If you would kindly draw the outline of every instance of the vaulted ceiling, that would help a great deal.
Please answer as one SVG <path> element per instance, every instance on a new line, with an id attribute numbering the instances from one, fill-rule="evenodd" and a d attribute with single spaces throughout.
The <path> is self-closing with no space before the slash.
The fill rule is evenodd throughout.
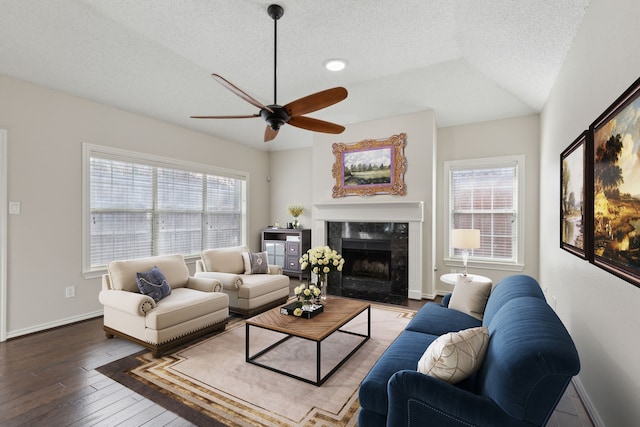
<path id="1" fill-rule="evenodd" d="M 345 125 L 431 109 L 435 111 L 438 128 L 541 112 L 590 0 L 280 0 L 285 15 L 278 21 L 278 103 L 282 104 L 333 86 L 345 86 L 349 92 L 347 100 L 308 116 Z M 266 11 L 273 0 L 0 0 L 0 73 L 262 150 L 281 150 L 311 146 L 312 132 L 285 125 L 275 140 L 263 143 L 265 123 L 259 118 L 231 120 L 191 120 L 190 115 L 255 114 L 258 110 L 214 81 L 210 73 L 218 73 L 267 106 L 273 102 L 273 22 Z M 324 60 L 338 57 L 349 61 L 346 70 L 332 73 L 323 67 Z"/>

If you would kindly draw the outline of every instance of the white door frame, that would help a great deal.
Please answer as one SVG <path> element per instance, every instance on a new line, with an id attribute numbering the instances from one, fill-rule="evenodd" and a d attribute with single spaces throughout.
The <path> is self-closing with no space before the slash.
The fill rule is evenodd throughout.
<path id="1" fill-rule="evenodd" d="M 7 333 L 6 329 L 7 321 L 7 253 L 7 185 L 7 166 L 8 162 L 7 157 L 7 131 L 0 128 L 0 342 L 6 341 Z"/>

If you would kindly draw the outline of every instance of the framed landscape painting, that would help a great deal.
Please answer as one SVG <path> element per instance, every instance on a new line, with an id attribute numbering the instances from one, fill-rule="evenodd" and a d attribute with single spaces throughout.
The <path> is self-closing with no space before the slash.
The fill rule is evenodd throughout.
<path id="1" fill-rule="evenodd" d="M 593 263 L 635 285 L 640 287 L 640 78 L 616 100 L 590 127 L 593 140 Z"/>
<path id="2" fill-rule="evenodd" d="M 586 258 L 586 245 L 587 241 L 585 230 L 587 205 L 586 200 L 586 144 L 588 132 L 585 131 L 561 153 L 561 175 L 560 226 L 561 232 L 560 244 L 562 248 L 582 258 Z"/>
<path id="3" fill-rule="evenodd" d="M 386 139 L 374 140 L 364 140 L 353 144 L 335 143 L 332 146 L 335 162 L 332 169 L 333 176 L 336 180 L 332 193 L 333 198 L 343 197 L 349 195 L 370 195 L 381 194 L 406 195 L 406 188 L 404 182 L 404 175 L 406 168 L 406 160 L 404 156 L 404 148 L 406 141 L 406 134 L 402 133 Z"/>

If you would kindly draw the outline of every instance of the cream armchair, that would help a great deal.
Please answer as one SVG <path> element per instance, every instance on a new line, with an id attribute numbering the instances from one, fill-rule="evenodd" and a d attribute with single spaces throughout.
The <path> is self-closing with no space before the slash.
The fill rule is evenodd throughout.
<path id="1" fill-rule="evenodd" d="M 252 274 L 246 267 L 243 254 L 250 254 L 249 248 L 245 246 L 232 247 L 206 250 L 201 253 L 201 260 L 197 261 L 195 277 L 218 279 L 223 285 L 222 291 L 229 296 L 229 310 L 243 316 L 252 316 L 256 314 L 285 303 L 289 296 L 289 277 L 283 274 L 283 268 L 277 265 L 268 265 L 265 274 Z"/>
<path id="2" fill-rule="evenodd" d="M 154 357 L 159 357 L 169 349 L 216 330 L 224 330 L 229 318 L 229 297 L 220 291 L 223 285 L 217 280 L 203 277 L 197 278 L 189 276 L 189 271 L 182 255 L 169 255 L 122 261 L 114 261 L 108 264 L 108 273 L 102 276 L 102 290 L 99 295 L 99 300 L 104 306 L 104 330 L 108 338 L 118 336 L 135 342 L 151 350 Z M 155 265 L 163 275 L 171 288 L 170 294 L 156 302 L 151 296 L 140 293 L 137 282 L 137 274 L 151 270 Z"/>

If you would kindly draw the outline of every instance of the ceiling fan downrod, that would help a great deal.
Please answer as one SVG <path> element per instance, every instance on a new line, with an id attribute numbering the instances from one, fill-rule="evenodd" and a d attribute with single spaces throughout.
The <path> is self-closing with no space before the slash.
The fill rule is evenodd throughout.
<path id="1" fill-rule="evenodd" d="M 277 21 L 284 15 L 284 10 L 281 6 L 276 4 L 273 4 L 268 7 L 268 13 L 270 17 L 274 20 L 274 100 L 273 104 L 277 106 Z"/>

